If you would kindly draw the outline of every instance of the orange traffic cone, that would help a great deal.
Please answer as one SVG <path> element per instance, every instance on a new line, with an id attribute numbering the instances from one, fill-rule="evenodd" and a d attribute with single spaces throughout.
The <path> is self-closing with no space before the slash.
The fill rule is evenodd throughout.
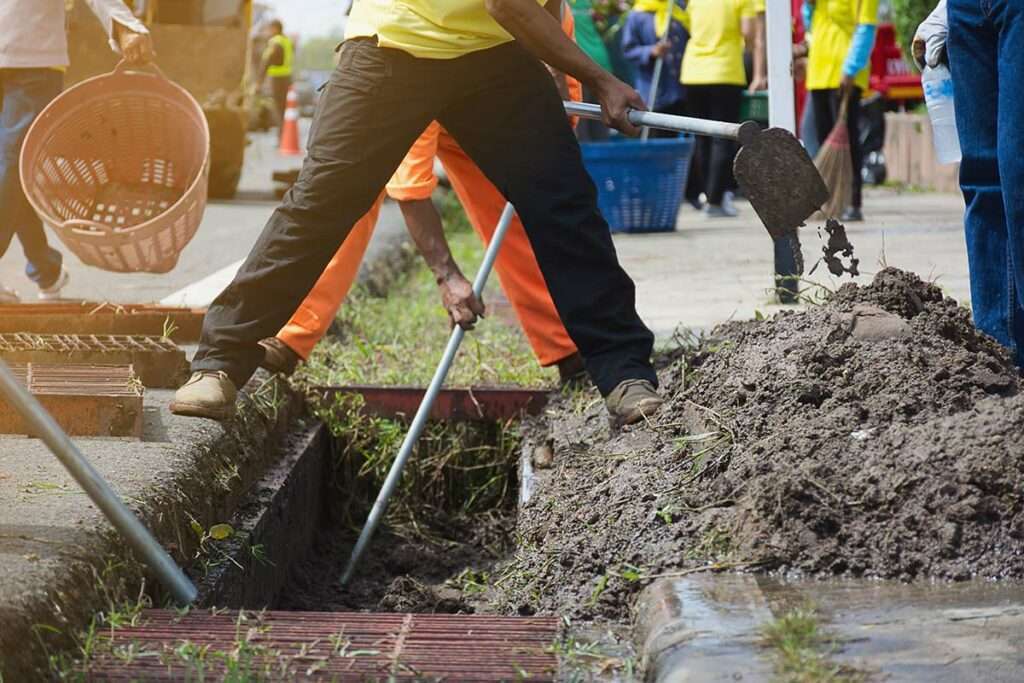
<path id="1" fill-rule="evenodd" d="M 279 154 L 287 156 L 301 156 L 303 153 L 299 145 L 299 133 L 298 124 L 299 118 L 298 97 L 293 85 L 288 91 L 279 144 Z"/>

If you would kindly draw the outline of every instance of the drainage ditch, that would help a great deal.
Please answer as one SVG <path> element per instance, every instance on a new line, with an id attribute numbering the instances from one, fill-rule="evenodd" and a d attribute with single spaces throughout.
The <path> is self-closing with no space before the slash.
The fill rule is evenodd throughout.
<path id="1" fill-rule="evenodd" d="M 340 584 L 341 573 L 407 427 L 404 422 L 364 415 L 357 406 L 340 401 L 320 413 L 328 421 L 300 424 L 286 445 L 286 457 L 253 488 L 253 495 L 232 521 L 233 536 L 216 545 L 216 558 L 199 569 L 204 572 L 202 604 L 221 607 L 313 611 L 361 611 L 419 613 L 486 613 L 495 567 L 512 552 L 518 493 L 519 434 L 514 422 L 432 422 L 408 465 L 387 514 L 386 524 L 379 530 L 352 581 L 346 587 Z"/>

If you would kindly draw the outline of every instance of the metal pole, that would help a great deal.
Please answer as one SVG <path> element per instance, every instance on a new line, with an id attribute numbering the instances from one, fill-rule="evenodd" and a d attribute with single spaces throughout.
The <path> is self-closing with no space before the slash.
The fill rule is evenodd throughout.
<path id="1" fill-rule="evenodd" d="M 454 326 L 442 358 L 426 391 L 396 458 L 376 499 L 351 555 L 341 579 L 341 585 L 348 583 L 383 517 L 407 461 L 427 422 L 433 405 L 445 381 L 465 333 L 461 326 Z M 507 203 L 474 281 L 473 290 L 477 297 L 481 296 L 515 212 L 511 203 Z"/>
<path id="2" fill-rule="evenodd" d="M 792 67 L 792 11 L 790 0 L 768 0 L 766 7 L 766 30 L 769 86 L 769 117 L 771 126 L 786 129 L 795 135 L 796 127 L 795 90 Z"/>
<path id="3" fill-rule="evenodd" d="M 656 98 L 664 65 L 664 56 L 659 56 L 656 61 L 652 77 L 651 87 L 647 105 L 651 110 L 655 109 Z M 668 24 L 666 31 L 665 38 L 670 39 L 673 16 L 676 5 L 676 0 L 669 0 L 668 7 Z M 641 140 L 644 141 L 648 140 L 650 128 L 644 127 L 641 133 Z"/>
<path id="4" fill-rule="evenodd" d="M 52 417 L 29 391 L 20 385 L 6 364 L 0 360 L 0 392 L 30 427 L 32 433 L 37 434 L 120 534 L 126 539 L 133 550 L 150 568 L 181 605 L 193 603 L 198 595 L 197 589 L 158 542 L 148 531 L 77 448 Z"/>
<path id="5" fill-rule="evenodd" d="M 772 127 L 783 128 L 796 135 L 795 86 L 793 76 L 792 43 L 792 8 L 790 0 L 768 0 L 766 7 L 766 28 L 769 86 L 769 120 Z M 795 230 L 791 236 L 776 238 L 774 245 L 774 263 L 776 292 L 781 303 L 795 303 L 799 292 L 800 262 L 798 255 L 801 248 L 798 234 Z"/>
<path id="6" fill-rule="evenodd" d="M 760 128 L 755 122 L 731 123 L 675 115 L 634 110 L 630 110 L 628 116 L 631 123 L 636 126 L 644 126 L 661 129 L 740 141 L 742 145 L 760 133 Z M 577 102 L 563 102 L 567 114 L 590 119 L 601 119 L 602 114 L 600 106 L 596 104 Z"/>

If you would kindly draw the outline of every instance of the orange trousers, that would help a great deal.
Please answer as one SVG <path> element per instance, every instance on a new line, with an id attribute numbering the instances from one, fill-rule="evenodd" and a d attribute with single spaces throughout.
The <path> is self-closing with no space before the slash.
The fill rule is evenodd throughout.
<path id="1" fill-rule="evenodd" d="M 387 188 L 387 194 L 399 201 L 429 198 L 437 182 L 433 172 L 434 157 L 440 159 L 475 231 L 488 244 L 507 201 L 451 137 L 435 121 L 416 142 Z M 554 306 L 523 226 L 517 216 L 510 227 L 496 262 L 496 269 L 503 288 L 541 365 L 552 365 L 577 352 Z M 376 224 L 384 197 L 383 193 L 373 207 L 354 227 L 317 282 L 290 321 L 278 332 L 278 338 L 305 360 L 325 334 L 357 276 L 360 265 Z"/>

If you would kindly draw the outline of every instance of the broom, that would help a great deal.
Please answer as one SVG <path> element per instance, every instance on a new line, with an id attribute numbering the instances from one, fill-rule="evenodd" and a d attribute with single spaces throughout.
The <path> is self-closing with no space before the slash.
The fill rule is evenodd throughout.
<path id="1" fill-rule="evenodd" d="M 840 93 L 841 103 L 836 123 L 813 160 L 829 191 L 830 197 L 828 202 L 822 206 L 821 211 L 825 218 L 838 218 L 852 201 L 853 179 L 853 168 L 847 118 L 851 90 L 846 90 Z"/>

